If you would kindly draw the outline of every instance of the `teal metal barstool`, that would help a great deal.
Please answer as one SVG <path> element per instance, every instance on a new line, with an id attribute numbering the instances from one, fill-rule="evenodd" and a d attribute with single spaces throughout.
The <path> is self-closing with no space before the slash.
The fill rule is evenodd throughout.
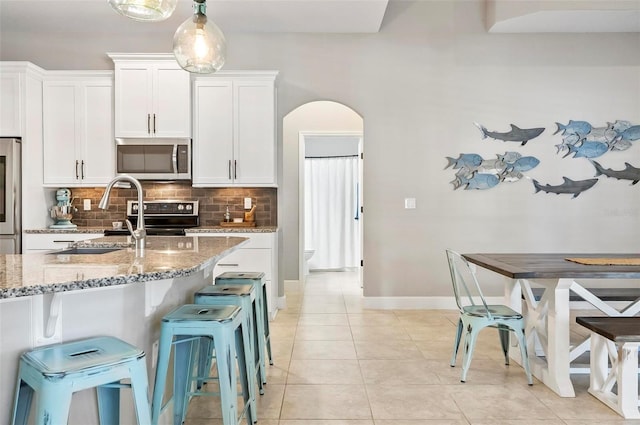
<path id="1" fill-rule="evenodd" d="M 37 393 L 37 402 L 35 423 L 39 425 L 49 424 L 54 425 L 67 423 L 73 392 L 95 387 L 97 388 L 99 416 L 101 424 L 119 424 L 119 393 L 121 388 L 128 387 L 132 389 L 138 424 L 145 425 L 151 422 L 148 394 L 148 381 L 144 351 L 116 338 L 105 336 L 37 348 L 21 355 L 12 423 L 23 425 L 27 423 L 33 395 Z M 119 381 L 130 378 L 130 384 L 124 384 Z"/>
<path id="2" fill-rule="evenodd" d="M 262 329 L 262 333 L 264 336 L 264 343 L 267 352 L 270 365 L 273 365 L 270 337 L 267 288 L 266 286 L 265 275 L 263 272 L 224 272 L 215 278 L 215 284 L 253 284 L 257 292 L 257 305 L 262 309 L 262 314 L 258 315 L 257 324 L 258 330 Z M 263 382 L 266 383 L 266 376 L 263 376 Z"/>
<path id="3" fill-rule="evenodd" d="M 256 291 L 255 286 L 249 284 L 243 285 L 234 285 L 219 284 L 215 285 L 210 285 L 200 290 L 194 294 L 194 303 L 206 305 L 235 305 L 240 306 L 247 316 L 249 329 L 252 343 L 251 347 L 252 351 L 252 358 L 254 359 L 255 375 L 258 385 L 260 395 L 264 394 L 263 381 L 262 376 L 266 377 L 264 353 L 263 346 L 258 339 L 257 318 L 262 313 L 257 304 L 256 299 Z M 202 376 L 204 372 L 210 370 L 212 360 L 210 345 L 204 340 L 201 346 L 201 358 L 205 358 L 209 361 L 200 361 L 198 375 Z"/>
<path id="4" fill-rule="evenodd" d="M 164 316 L 162 320 L 152 405 L 152 424 L 157 425 L 163 408 L 163 400 L 172 345 L 174 349 L 173 404 L 174 425 L 181 425 L 184 421 L 189 400 L 193 395 L 220 395 L 223 425 L 239 425 L 243 417 L 247 417 L 247 423 L 257 422 L 254 385 L 249 377 L 255 374 L 251 357 L 251 343 L 246 316 L 238 306 L 210 306 L 187 304 L 176 309 Z M 195 370 L 199 363 L 206 360 L 199 357 L 200 341 L 205 338 L 211 339 L 216 353 L 217 380 L 219 384 L 219 392 L 193 390 L 200 377 Z M 236 358 L 240 377 L 244 407 L 238 416 L 238 394 L 236 370 Z M 206 381 L 215 379 L 207 377 Z"/>

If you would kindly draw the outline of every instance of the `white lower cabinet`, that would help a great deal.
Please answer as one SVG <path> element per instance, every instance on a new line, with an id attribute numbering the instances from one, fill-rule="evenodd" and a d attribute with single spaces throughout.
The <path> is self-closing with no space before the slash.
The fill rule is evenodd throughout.
<path id="1" fill-rule="evenodd" d="M 237 272 L 264 272 L 267 287 L 268 301 L 268 309 L 271 318 L 275 317 L 278 295 L 277 260 L 277 233 L 187 233 L 187 236 L 228 237 L 246 237 L 250 239 L 248 243 L 220 260 L 216 265 L 213 272 L 214 277 L 228 271 Z"/>
<path id="2" fill-rule="evenodd" d="M 99 238 L 105 236 L 101 233 L 28 233 L 23 235 L 22 241 L 23 251 L 24 254 L 35 253 L 41 253 L 68 248 L 73 243 L 85 240 Z"/>

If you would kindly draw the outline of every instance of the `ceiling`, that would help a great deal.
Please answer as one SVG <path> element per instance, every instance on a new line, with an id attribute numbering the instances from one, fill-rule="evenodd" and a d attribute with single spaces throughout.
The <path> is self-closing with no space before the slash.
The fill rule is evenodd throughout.
<path id="1" fill-rule="evenodd" d="M 379 31 L 387 6 L 388 0 L 208 0 L 207 5 L 207 15 L 225 32 L 341 33 L 374 33 Z M 192 0 L 178 0 L 178 5 L 172 16 L 165 21 L 157 23 L 147 23 L 134 21 L 119 15 L 111 9 L 106 0 L 0 0 L 0 28 L 2 32 L 46 33 L 70 32 L 79 34 L 101 32 L 105 37 L 111 32 L 138 34 L 173 31 L 192 14 Z"/>

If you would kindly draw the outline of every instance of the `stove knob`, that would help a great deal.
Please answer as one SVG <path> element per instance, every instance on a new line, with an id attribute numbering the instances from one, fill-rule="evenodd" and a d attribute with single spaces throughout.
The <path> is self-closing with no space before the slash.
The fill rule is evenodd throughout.
<path id="1" fill-rule="evenodd" d="M 132 207 L 133 211 L 137 211 L 138 210 L 138 206 L 137 204 L 133 204 Z"/>
<path id="2" fill-rule="evenodd" d="M 186 206 L 186 210 L 189 211 L 193 209 L 192 205 L 191 204 L 187 204 Z"/>
<path id="3" fill-rule="evenodd" d="M 147 204 L 143 205 L 143 209 L 146 210 L 147 210 L 147 205 L 145 205 Z"/>
<path id="4" fill-rule="evenodd" d="M 177 208 L 180 212 L 181 211 L 185 208 L 183 204 L 178 204 Z"/>

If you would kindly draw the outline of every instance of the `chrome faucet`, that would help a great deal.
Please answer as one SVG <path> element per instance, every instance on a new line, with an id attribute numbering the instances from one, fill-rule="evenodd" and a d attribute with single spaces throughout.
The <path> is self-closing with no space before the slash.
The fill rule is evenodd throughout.
<path id="1" fill-rule="evenodd" d="M 135 232 L 133 229 L 132 224 L 127 218 L 125 221 L 127 227 L 132 237 L 135 241 L 135 246 L 136 254 L 142 254 L 144 251 L 146 233 L 144 217 L 143 192 L 142 186 L 138 180 L 128 175 L 119 175 L 112 179 L 107 186 L 103 195 L 98 205 L 100 209 L 106 210 L 109 205 L 109 199 L 110 193 L 113 187 L 117 182 L 124 181 L 132 183 L 136 187 L 138 199 L 138 218 Z"/>

